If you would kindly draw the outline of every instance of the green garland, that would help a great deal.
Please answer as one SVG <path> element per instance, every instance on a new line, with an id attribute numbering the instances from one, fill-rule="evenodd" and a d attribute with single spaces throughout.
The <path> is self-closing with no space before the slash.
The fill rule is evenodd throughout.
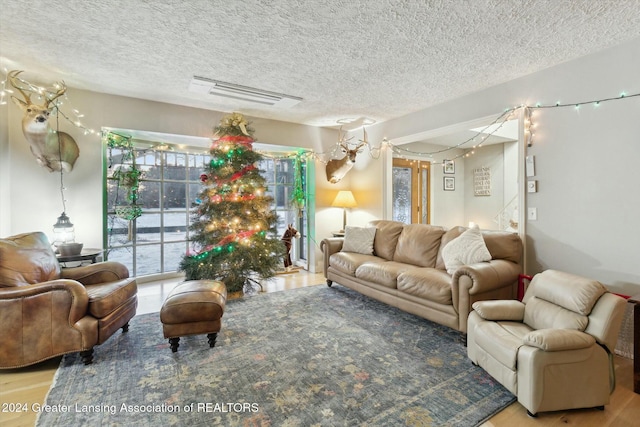
<path id="1" fill-rule="evenodd" d="M 301 217 L 302 216 L 302 212 L 305 206 L 306 198 L 304 191 L 304 177 L 302 171 L 302 164 L 301 157 L 304 153 L 303 151 L 299 151 L 296 155 L 294 159 L 294 186 L 290 202 L 298 211 L 298 216 Z"/>

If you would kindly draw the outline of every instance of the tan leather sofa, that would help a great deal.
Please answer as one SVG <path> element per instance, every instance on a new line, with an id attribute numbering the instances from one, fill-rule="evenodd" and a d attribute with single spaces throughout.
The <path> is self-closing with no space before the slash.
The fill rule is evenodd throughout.
<path id="1" fill-rule="evenodd" d="M 534 276 L 522 301 L 484 301 L 473 303 L 474 311 L 468 316 L 468 356 L 516 396 L 532 417 L 539 412 L 596 407 L 604 409 L 615 386 L 615 376 L 612 353 L 615 347 L 625 308 L 625 300 L 611 293 L 599 282 L 559 271 L 548 270 Z"/>
<path id="2" fill-rule="evenodd" d="M 483 238 L 492 258 L 490 261 L 461 266 L 452 275 L 447 272 L 442 255 L 443 248 L 467 229 L 463 227 L 455 227 L 446 231 L 443 227 L 423 224 L 406 224 L 394 221 L 376 220 L 367 225 L 376 228 L 372 255 L 342 251 L 343 238 L 327 238 L 320 243 L 324 256 L 324 274 L 330 287 L 334 282 L 411 313 L 460 331 L 465 332 L 467 327 L 467 317 L 475 301 L 491 299 L 515 299 L 517 295 L 517 283 L 521 271 L 522 243 L 517 234 L 498 231 L 482 231 Z"/>
<path id="3" fill-rule="evenodd" d="M 80 352 L 85 365 L 92 362 L 93 347 L 104 342 L 120 328 L 127 331 L 129 320 L 135 315 L 137 306 L 137 287 L 135 279 L 130 278 L 126 266 L 113 262 L 105 262 L 72 268 L 62 269 L 45 235 L 39 231 L 0 239 L 0 337 L 0 368 L 15 368 L 30 365 L 65 353 Z"/>

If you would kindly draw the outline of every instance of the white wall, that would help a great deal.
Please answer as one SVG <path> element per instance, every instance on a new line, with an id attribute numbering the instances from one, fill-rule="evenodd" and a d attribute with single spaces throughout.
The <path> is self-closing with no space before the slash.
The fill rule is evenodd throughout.
<path id="1" fill-rule="evenodd" d="M 628 294 L 640 293 L 640 228 L 637 224 L 640 210 L 640 142 L 640 97 L 601 103 L 599 107 L 585 106 L 576 111 L 573 107 L 538 110 L 534 116 L 538 125 L 534 144 L 527 153 L 536 156 L 536 169 L 540 192 L 527 195 L 527 205 L 538 208 L 538 221 L 527 221 L 528 263 L 527 273 L 533 274 L 545 269 L 554 268 L 597 279 L 616 291 Z M 368 130 L 372 143 L 386 137 L 390 140 L 494 114 L 498 116 L 507 108 L 521 104 L 534 105 L 538 102 L 544 105 L 553 105 L 557 102 L 580 102 L 619 96 L 621 92 L 640 93 L 640 38 L 631 42 L 521 78 L 393 120 L 373 126 Z M 354 188 L 375 186 L 386 193 L 390 185 L 383 170 L 389 162 L 369 162 L 364 170 L 355 171 L 351 178 Z M 377 204 L 368 207 L 368 212 L 381 218 L 387 210 L 381 199 Z"/>
<path id="2" fill-rule="evenodd" d="M 4 121 L 0 135 L 0 230 L 3 236 L 38 230 L 50 233 L 57 217 L 62 211 L 59 173 L 50 173 L 37 164 L 21 131 L 22 111 L 11 102 L 0 109 L 0 120 Z M 110 127 L 141 130 L 183 135 L 210 137 L 214 127 L 225 113 L 78 90 L 68 89 L 68 102 L 84 114 L 84 126 L 98 131 L 103 127 Z M 75 226 L 76 240 L 82 242 L 88 247 L 102 247 L 103 237 L 102 207 L 103 203 L 102 168 L 103 164 L 101 138 L 96 135 L 84 135 L 81 130 L 61 118 L 60 129 L 71 134 L 80 147 L 80 156 L 72 172 L 64 174 L 65 194 L 67 200 L 66 211 Z M 269 120 L 248 118 L 256 130 L 255 139 L 263 143 L 298 147 L 311 148 L 318 152 L 335 142 L 334 133 L 325 129 Z M 329 235 L 335 224 L 322 220 L 336 209 L 323 202 L 327 184 L 323 175 L 317 174 L 316 193 L 310 197 L 319 196 L 316 202 L 317 216 L 311 239 L 317 241 Z M 316 244 L 310 266 L 312 270 L 321 263 L 322 255 Z M 318 167 L 324 174 L 324 167 Z"/>
<path id="3" fill-rule="evenodd" d="M 493 222 L 493 218 L 504 206 L 504 161 L 503 144 L 486 145 L 475 150 L 475 154 L 464 159 L 465 168 L 464 183 L 463 189 L 465 196 L 464 210 L 465 216 L 464 220 L 457 225 L 466 225 L 470 222 L 474 222 L 482 229 L 497 229 L 497 224 Z M 486 196 L 476 196 L 474 192 L 474 170 L 479 168 L 489 168 L 491 189 L 490 195 Z"/>
<path id="4" fill-rule="evenodd" d="M 529 194 L 527 204 L 538 209 L 538 221 L 528 221 L 527 228 L 530 267 L 534 272 L 550 268 L 559 268 L 598 279 L 612 286 L 620 292 L 628 294 L 640 293 L 640 229 L 638 225 L 640 214 L 640 98 L 602 104 L 596 109 L 590 106 L 577 111 L 570 109 L 540 111 L 536 118 L 541 129 L 529 154 L 535 155 L 538 193 Z M 634 92 L 640 92 L 638 84 Z"/>

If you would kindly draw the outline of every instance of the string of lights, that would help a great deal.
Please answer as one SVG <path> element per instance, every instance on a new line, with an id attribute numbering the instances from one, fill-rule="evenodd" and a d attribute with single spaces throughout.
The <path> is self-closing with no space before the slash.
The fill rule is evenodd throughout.
<path id="1" fill-rule="evenodd" d="M 72 119 L 69 114 L 65 113 L 60 107 L 64 104 L 70 102 L 66 92 L 63 96 L 65 101 L 56 100 L 55 107 L 52 111 L 52 114 L 61 115 L 66 120 L 74 126 L 83 130 L 85 135 L 90 134 L 100 134 L 93 129 L 84 126 L 80 120 L 85 115 L 75 108 L 70 108 L 76 119 Z M 24 89 L 38 96 L 38 100 L 51 100 L 57 95 L 57 91 L 64 87 L 59 83 L 54 83 L 50 88 L 36 85 L 20 77 L 15 77 L 19 82 L 26 86 Z M 7 105 L 7 99 L 9 95 L 14 93 L 12 89 L 9 89 L 8 85 L 9 73 L 5 68 L 5 78 L 0 84 L 0 105 Z"/>
<path id="2" fill-rule="evenodd" d="M 596 107 L 605 102 L 622 100 L 639 97 L 640 93 L 627 94 L 623 92 L 617 96 L 585 101 L 573 102 L 557 102 L 553 104 L 543 104 L 538 102 L 534 105 L 523 104 L 505 109 L 494 121 L 471 137 L 455 144 L 435 150 L 421 151 L 415 149 L 409 149 L 391 142 L 384 138 L 378 146 L 374 145 L 365 140 L 360 140 L 353 142 L 346 140 L 336 142 L 330 150 L 319 152 L 308 150 L 301 152 L 278 154 L 261 152 L 264 156 L 277 160 L 293 159 L 297 158 L 307 160 L 312 159 L 326 165 L 329 161 L 336 158 L 342 153 L 341 142 L 351 146 L 356 146 L 363 142 L 371 158 L 378 159 L 383 151 L 388 148 L 401 157 L 424 157 L 434 163 L 433 156 L 468 147 L 467 151 L 442 160 L 442 164 L 463 157 L 467 157 L 474 154 L 476 149 L 482 147 L 484 142 L 498 131 L 507 121 L 511 120 L 516 112 L 523 108 L 525 112 L 525 139 L 528 147 L 532 145 L 534 136 L 533 132 L 534 124 L 532 118 L 532 110 L 574 107 L 576 110 L 585 105 L 592 105 Z M 64 102 L 56 103 L 55 114 L 59 114 L 74 126 L 83 130 L 85 135 L 90 134 L 101 134 L 93 129 L 84 126 L 80 120 L 84 116 L 79 110 L 71 108 L 75 119 L 59 108 Z M 31 92 L 37 94 L 41 98 L 51 99 L 55 91 L 44 87 L 35 85 L 23 79 L 17 78 L 21 83 L 26 85 Z M 0 105 L 6 104 L 8 96 L 14 92 L 8 87 L 8 73 L 5 68 L 6 78 L 0 82 Z M 57 91 L 61 88 L 60 84 L 56 83 L 52 86 Z M 471 146 L 468 145 L 479 140 L 481 141 Z M 64 99 L 68 102 L 67 94 L 65 92 Z M 489 132 L 485 131 L 498 124 Z"/>
<path id="3" fill-rule="evenodd" d="M 586 101 L 574 103 L 562 103 L 559 101 L 552 105 L 543 105 L 538 103 L 534 106 L 527 106 L 527 108 L 543 109 L 554 108 L 573 107 L 578 108 L 583 105 L 587 105 L 591 104 L 595 107 L 599 106 L 603 102 L 626 99 L 634 97 L 640 96 L 640 93 L 628 95 L 626 93 L 622 92 L 619 96 L 615 97 L 611 97 L 597 100 Z"/>
<path id="4" fill-rule="evenodd" d="M 471 137 L 459 143 L 445 147 L 441 149 L 426 151 L 420 151 L 403 148 L 401 145 L 396 145 L 384 138 L 379 146 L 374 146 L 367 142 L 366 145 L 372 158 L 378 158 L 381 151 L 387 147 L 400 156 L 406 156 L 427 157 L 434 164 L 433 155 L 448 152 L 456 149 L 460 149 L 471 142 L 476 142 L 479 136 L 481 140 L 478 144 L 471 146 L 470 150 L 442 160 L 441 163 L 444 164 L 462 157 L 468 157 L 475 154 L 475 149 L 480 148 L 487 139 L 494 134 L 521 109 L 524 109 L 525 119 L 525 139 L 527 146 L 532 146 L 534 134 L 533 131 L 536 125 L 533 121 L 532 111 L 536 109 L 547 109 L 571 107 L 578 109 L 584 105 L 592 105 L 597 108 L 603 102 L 622 100 L 640 96 L 640 93 L 628 94 L 623 92 L 618 96 L 586 101 L 564 103 L 558 102 L 554 104 L 544 105 L 540 103 L 533 105 L 528 105 L 524 104 L 508 108 L 502 113 L 491 123 Z M 501 123 L 490 132 L 485 133 L 485 131 L 498 123 Z M 335 147 L 331 152 L 332 156 L 335 154 Z M 314 153 L 315 156 L 328 153 Z M 358 143 L 352 143 L 347 141 L 347 144 L 354 145 Z M 339 147 L 339 143 L 336 143 L 336 147 Z"/>

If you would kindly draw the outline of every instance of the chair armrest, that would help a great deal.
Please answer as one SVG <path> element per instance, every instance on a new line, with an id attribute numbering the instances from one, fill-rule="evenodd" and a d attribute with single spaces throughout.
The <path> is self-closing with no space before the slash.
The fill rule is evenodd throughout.
<path id="1" fill-rule="evenodd" d="M 30 285 L 7 288 L 0 289 L 0 311 L 4 311 L 8 314 L 14 303 L 20 302 L 20 307 L 23 301 L 28 301 L 31 308 L 41 306 L 43 309 L 68 311 L 69 324 L 73 325 L 87 314 L 88 306 L 88 295 L 84 286 L 76 281 L 63 279 L 49 281 Z M 54 297 L 53 293 L 60 294 Z"/>
<path id="2" fill-rule="evenodd" d="M 523 321 L 524 317 L 525 306 L 522 302 L 514 300 L 489 300 L 487 301 L 476 301 L 472 306 L 475 312 L 483 319 L 493 321 Z"/>
<path id="3" fill-rule="evenodd" d="M 327 277 L 327 272 L 329 265 L 329 259 L 332 254 L 339 252 L 342 248 L 344 242 L 344 238 L 326 238 L 321 241 L 320 245 L 320 249 L 322 250 L 324 258 L 323 268 L 324 276 Z"/>
<path id="4" fill-rule="evenodd" d="M 62 278 L 75 280 L 85 285 L 97 284 L 121 280 L 129 277 L 129 272 L 126 266 L 118 262 L 111 262 L 107 261 L 89 265 L 62 269 L 61 274 Z"/>
<path id="5" fill-rule="evenodd" d="M 596 342 L 594 337 L 586 333 L 577 330 L 561 329 L 540 329 L 528 333 L 523 339 L 523 344 L 538 348 L 544 351 L 550 352 L 555 351 L 574 350 L 586 348 L 593 346 Z"/>

